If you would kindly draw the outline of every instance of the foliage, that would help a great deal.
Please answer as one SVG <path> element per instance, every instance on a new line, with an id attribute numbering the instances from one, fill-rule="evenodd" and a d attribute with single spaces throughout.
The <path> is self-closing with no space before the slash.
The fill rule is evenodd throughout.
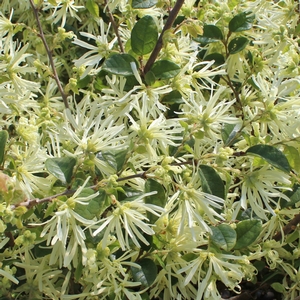
<path id="1" fill-rule="evenodd" d="M 3 0 L 0 6 L 0 298 L 6 299 L 220 299 L 219 283 L 238 294 L 244 281 L 268 283 L 286 299 L 294 299 L 300 295 L 299 205 L 300 133 L 299 5 L 297 1 L 209 1 L 104 0 Z"/>

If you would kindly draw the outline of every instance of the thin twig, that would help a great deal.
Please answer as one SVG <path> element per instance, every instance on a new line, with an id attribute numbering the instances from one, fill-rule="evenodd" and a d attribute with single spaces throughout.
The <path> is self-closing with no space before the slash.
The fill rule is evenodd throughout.
<path id="1" fill-rule="evenodd" d="M 120 50 L 123 54 L 125 52 L 124 49 L 123 42 L 122 44 L 121 38 L 119 34 L 118 27 L 110 10 L 108 6 L 108 4 L 106 0 L 105 0 L 106 10 L 109 17 L 111 23 L 113 27 L 115 33 L 117 37 L 118 42 L 120 49 Z"/>
<path id="2" fill-rule="evenodd" d="M 285 226 L 284 226 L 283 230 L 276 233 L 273 237 L 274 240 L 276 241 L 280 241 L 282 238 L 282 232 L 285 236 L 286 235 L 295 230 L 298 224 L 300 224 L 300 214 L 298 214 Z"/>
<path id="3" fill-rule="evenodd" d="M 41 39 L 43 43 L 45 48 L 52 68 L 53 74 L 53 76 L 55 80 L 59 90 L 62 97 L 65 108 L 69 108 L 67 97 L 66 93 L 65 93 L 61 84 L 58 76 L 53 58 L 52 53 L 48 45 L 45 37 L 43 31 L 39 18 L 38 14 L 39 10 L 34 4 L 32 0 L 29 0 L 33 10 L 35 18 L 36 19 L 39 30 L 39 36 Z"/>
<path id="4" fill-rule="evenodd" d="M 184 2 L 184 0 L 177 0 L 174 7 L 173 8 L 169 14 L 168 18 L 164 27 L 159 37 L 154 49 L 151 54 L 145 66 L 144 70 L 144 74 L 146 74 L 150 69 L 154 63 L 163 45 L 163 36 L 165 32 L 171 28 L 181 8 Z"/>

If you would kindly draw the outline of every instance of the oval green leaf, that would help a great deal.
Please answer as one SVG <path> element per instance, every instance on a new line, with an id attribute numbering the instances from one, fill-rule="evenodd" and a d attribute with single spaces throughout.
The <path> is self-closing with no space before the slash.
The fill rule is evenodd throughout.
<path id="1" fill-rule="evenodd" d="M 76 159 L 72 157 L 64 157 L 60 158 L 48 158 L 45 163 L 45 166 L 49 173 L 50 173 L 64 183 L 70 183 L 72 178 L 73 173 L 73 169 L 76 164 Z"/>
<path id="2" fill-rule="evenodd" d="M 251 219 L 253 220 L 244 220 L 238 223 L 236 228 L 237 240 L 234 249 L 241 249 L 246 247 L 252 244 L 257 238 L 261 232 L 262 228 L 262 224 L 260 220 L 256 219 Z"/>
<path id="3" fill-rule="evenodd" d="M 138 65 L 135 59 L 131 55 L 127 54 L 117 54 L 113 55 L 107 59 L 105 61 L 102 68 L 104 70 L 111 74 L 123 76 L 129 76 L 134 75 L 130 64 L 132 62 L 136 63 L 136 65 Z"/>
<path id="4" fill-rule="evenodd" d="M 99 7 L 97 3 L 96 4 L 94 0 L 87 0 L 86 3 L 86 7 L 93 17 L 99 17 Z"/>
<path id="5" fill-rule="evenodd" d="M 136 54 L 141 56 L 150 53 L 154 48 L 156 44 L 158 37 L 158 30 L 155 22 L 152 16 L 146 15 L 137 22 L 132 30 L 131 35 L 131 47 L 132 49 Z"/>
<path id="6" fill-rule="evenodd" d="M 131 270 L 133 279 L 136 282 L 140 282 L 143 288 L 151 286 L 155 280 L 157 275 L 157 267 L 153 260 L 146 258 L 145 258 L 136 262 L 140 267 L 141 268 L 131 266 Z"/>
<path id="7" fill-rule="evenodd" d="M 249 41 L 246 37 L 239 37 L 232 39 L 228 45 L 228 48 L 229 54 L 235 54 L 243 50 L 248 45 Z"/>
<path id="8" fill-rule="evenodd" d="M 221 41 L 219 40 L 223 40 L 223 34 L 222 32 L 217 26 L 209 24 L 205 24 L 203 28 L 203 35 L 196 38 L 194 40 L 200 43 L 206 44 Z"/>
<path id="9" fill-rule="evenodd" d="M 145 203 L 153 204 L 162 207 L 164 207 L 166 203 L 167 199 L 164 187 L 158 182 L 155 180 L 150 178 L 146 180 L 145 187 L 145 193 L 156 191 L 158 193 L 145 197 Z M 151 223 L 154 223 L 158 218 L 158 217 L 149 212 L 147 212 L 147 216 Z"/>
<path id="10" fill-rule="evenodd" d="M 225 60 L 223 55 L 219 53 L 213 53 L 206 55 L 204 58 L 205 61 L 210 61 L 214 60 L 214 65 L 218 65 L 217 66 L 221 65 L 225 63 Z"/>
<path id="11" fill-rule="evenodd" d="M 160 80 L 172 78 L 176 76 L 180 71 L 180 66 L 170 61 L 166 60 L 160 60 L 156 62 L 155 62 L 151 68 L 150 70 L 158 80 Z"/>
<path id="12" fill-rule="evenodd" d="M 212 231 L 212 233 L 210 236 L 211 241 L 218 247 L 226 251 L 230 250 L 234 247 L 236 243 L 236 239 L 237 235 L 236 236 L 236 231 L 228 225 L 226 224 L 221 224 L 215 227 L 214 226 L 210 227 Z"/>
<path id="13" fill-rule="evenodd" d="M 214 168 L 210 166 L 206 165 L 200 165 L 199 168 L 199 173 L 202 185 L 202 188 L 203 192 L 220 197 L 220 198 L 225 199 L 225 189 L 224 184 L 221 178 Z"/>
<path id="14" fill-rule="evenodd" d="M 1 131 L 0 132 L 0 166 L 3 163 L 5 154 L 5 148 L 8 137 L 8 132 L 5 130 Z"/>
<path id="15" fill-rule="evenodd" d="M 119 171 L 121 170 L 125 162 L 126 156 L 128 152 L 127 148 L 126 150 L 115 150 L 105 151 L 101 152 L 101 155 L 99 152 L 99 157 L 100 157 L 105 161 L 118 172 Z"/>
<path id="16" fill-rule="evenodd" d="M 76 203 L 75 209 L 74 210 L 81 216 L 86 219 L 91 220 L 95 217 L 97 217 L 101 215 L 111 204 L 110 198 L 108 197 L 106 192 L 104 190 L 100 189 L 99 190 L 99 195 L 96 197 L 90 200 L 87 205 L 79 204 L 81 203 Z M 86 197 L 91 195 L 95 193 L 94 189 L 88 188 L 87 188 L 82 191 L 80 195 L 83 197 Z"/>
<path id="17" fill-rule="evenodd" d="M 250 147 L 246 152 L 246 154 L 258 156 L 264 159 L 273 166 L 285 172 L 289 173 L 291 170 L 288 160 L 284 154 L 284 153 L 279 150 L 273 146 L 267 145 L 257 145 Z"/>
<path id="18" fill-rule="evenodd" d="M 132 7 L 136 9 L 144 9 L 152 7 L 157 4 L 157 0 L 133 0 L 132 3 Z"/>
<path id="19" fill-rule="evenodd" d="M 243 12 L 235 16 L 230 20 L 229 24 L 229 28 L 230 32 L 239 32 L 251 29 L 253 25 L 253 22 L 255 18 L 255 15 L 251 12 Z"/>

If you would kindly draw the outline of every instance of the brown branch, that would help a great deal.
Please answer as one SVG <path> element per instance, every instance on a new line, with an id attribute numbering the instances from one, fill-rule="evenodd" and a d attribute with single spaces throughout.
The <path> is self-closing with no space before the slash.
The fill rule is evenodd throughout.
<path id="1" fill-rule="evenodd" d="M 113 27 L 115 33 L 117 37 L 118 42 L 120 49 L 120 50 L 123 54 L 125 52 L 124 49 L 123 42 L 122 44 L 121 38 L 119 34 L 118 27 L 110 10 L 108 6 L 107 0 L 105 0 L 106 9 L 111 23 Z"/>
<path id="2" fill-rule="evenodd" d="M 276 233 L 273 237 L 274 240 L 276 241 L 280 241 L 282 238 L 282 231 L 284 235 L 286 235 L 295 230 L 298 224 L 300 224 L 300 213 L 295 216 L 294 217 L 286 226 L 284 226 L 283 230 Z"/>
<path id="3" fill-rule="evenodd" d="M 39 36 L 41 39 L 43 43 L 47 53 L 52 70 L 54 79 L 55 79 L 57 85 L 59 90 L 62 97 L 65 108 L 69 108 L 67 97 L 66 93 L 64 91 L 59 79 L 56 68 L 54 62 L 53 58 L 52 53 L 48 45 L 45 37 L 43 31 L 41 23 L 38 15 L 39 9 L 35 7 L 35 6 L 32 0 L 29 0 L 33 10 L 35 18 L 36 19 L 39 31 Z"/>
<path id="4" fill-rule="evenodd" d="M 145 66 L 144 70 L 144 74 L 146 74 L 150 69 L 154 63 L 163 45 L 163 36 L 165 32 L 171 28 L 181 8 L 184 2 L 184 0 L 177 0 L 174 6 L 169 15 L 165 25 L 159 37 L 154 49 L 151 54 Z"/>

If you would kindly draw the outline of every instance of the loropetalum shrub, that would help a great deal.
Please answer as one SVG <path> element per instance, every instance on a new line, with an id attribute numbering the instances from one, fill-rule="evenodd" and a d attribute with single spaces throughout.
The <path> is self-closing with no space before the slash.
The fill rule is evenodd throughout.
<path id="1" fill-rule="evenodd" d="M 99 0 L 3 0 L 0 5 L 0 244 L 0 296 L 6 299 L 220 299 L 220 286 L 241 294 L 243 283 L 250 280 L 256 287 L 267 284 L 282 295 L 282 299 L 293 299 L 300 295 L 299 205 L 300 139 L 299 1 L 215 1 Z"/>

